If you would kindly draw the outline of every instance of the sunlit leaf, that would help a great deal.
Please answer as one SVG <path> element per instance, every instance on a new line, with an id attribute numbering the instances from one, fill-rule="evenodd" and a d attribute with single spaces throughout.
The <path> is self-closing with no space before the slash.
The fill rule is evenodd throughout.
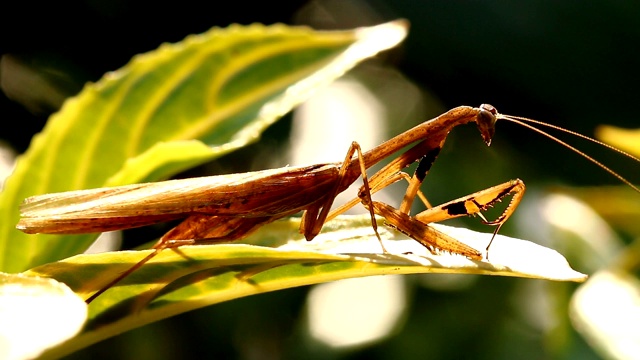
<path id="1" fill-rule="evenodd" d="M 341 279 L 377 275 L 427 273 L 481 274 L 524 277 L 563 281 L 583 281 L 587 276 L 571 269 L 565 259 L 557 252 L 526 241 L 498 236 L 491 248 L 490 261 L 475 261 L 458 255 L 442 254 L 434 255 L 415 241 L 380 224 L 381 234 L 390 253 L 382 255 L 380 245 L 375 237 L 368 216 L 343 216 L 327 224 L 320 235 L 309 243 L 298 233 L 299 219 L 286 219 L 269 224 L 242 243 L 222 245 L 189 246 L 163 251 L 151 261 L 93 301 L 90 306 L 89 320 L 83 333 L 52 352 L 57 356 L 139 326 L 190 310 L 240 297 L 293 287 L 321 283 Z M 27 274 L 53 277 L 66 283 L 80 295 L 86 298 L 148 254 L 150 250 L 140 251 L 127 251 L 77 256 L 31 270 Z M 477 249 L 484 249 L 492 236 L 463 229 L 437 226 L 441 230 Z"/>
<path id="2" fill-rule="evenodd" d="M 405 37 L 407 29 L 407 22 L 397 21 L 378 26 L 346 31 L 324 32 L 302 27 L 250 25 L 215 28 L 204 34 L 191 36 L 176 44 L 164 44 L 154 51 L 137 56 L 121 69 L 107 74 L 95 84 L 89 84 L 76 96 L 67 100 L 58 113 L 52 115 L 44 130 L 34 138 L 29 149 L 20 159 L 0 196 L 0 269 L 15 272 L 82 252 L 95 239 L 95 235 L 61 236 L 26 235 L 14 229 L 18 219 L 18 207 L 25 197 L 39 194 L 162 179 L 194 165 L 213 159 L 256 140 L 265 128 L 312 94 L 314 90 L 334 80 L 362 60 L 395 45 Z"/>

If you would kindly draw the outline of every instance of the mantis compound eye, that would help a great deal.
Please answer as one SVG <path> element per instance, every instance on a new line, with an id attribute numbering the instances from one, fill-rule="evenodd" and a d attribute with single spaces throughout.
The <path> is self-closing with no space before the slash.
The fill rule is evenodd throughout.
<path id="1" fill-rule="evenodd" d="M 491 112 L 489 113 L 493 114 L 495 117 L 498 113 L 497 109 L 493 106 L 489 104 L 482 104 L 480 107 L 481 110 Z"/>

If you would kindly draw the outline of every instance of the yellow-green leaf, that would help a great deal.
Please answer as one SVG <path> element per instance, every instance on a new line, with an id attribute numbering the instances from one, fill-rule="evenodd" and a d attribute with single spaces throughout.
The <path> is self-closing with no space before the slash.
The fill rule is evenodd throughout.
<path id="1" fill-rule="evenodd" d="M 315 89 L 330 82 L 362 60 L 395 45 L 405 37 L 407 29 L 407 22 L 397 21 L 373 27 L 346 31 L 324 32 L 302 27 L 252 25 L 213 29 L 206 33 L 188 37 L 180 43 L 162 45 L 157 50 L 134 57 L 126 66 L 105 76 L 95 84 L 89 84 L 76 96 L 67 100 L 59 112 L 51 116 L 44 130 L 34 138 L 28 151 L 20 158 L 12 176 L 6 182 L 0 200 L 0 270 L 16 272 L 44 263 L 61 259 L 81 252 L 95 239 L 95 235 L 59 236 L 26 235 L 14 229 L 19 217 L 18 208 L 24 198 L 38 194 L 162 179 L 192 166 L 212 159 L 256 140 L 264 129 L 295 106 L 308 98 Z"/>
<path id="2" fill-rule="evenodd" d="M 491 248 L 490 261 L 474 261 L 458 255 L 443 254 L 433 255 L 415 241 L 380 225 L 381 235 L 390 254 L 382 254 L 380 245 L 373 234 L 369 216 L 342 216 L 327 224 L 320 235 L 309 243 L 298 233 L 299 219 L 284 219 L 265 226 L 241 244 L 198 246 L 185 246 L 175 250 L 165 250 L 141 268 L 94 300 L 89 307 L 89 320 L 82 334 L 52 351 L 52 355 L 59 356 L 130 329 L 180 313 L 224 301 L 270 291 L 349 278 L 393 274 L 436 273 L 481 274 L 526 277 L 562 281 L 584 281 L 586 276 L 571 269 L 565 259 L 555 251 L 523 240 L 497 236 Z M 85 299 L 148 254 L 150 250 L 118 252 L 78 256 L 30 270 L 29 275 L 49 276 L 66 283 Z M 439 229 L 477 249 L 484 249 L 492 235 L 467 230 L 435 225 Z"/>

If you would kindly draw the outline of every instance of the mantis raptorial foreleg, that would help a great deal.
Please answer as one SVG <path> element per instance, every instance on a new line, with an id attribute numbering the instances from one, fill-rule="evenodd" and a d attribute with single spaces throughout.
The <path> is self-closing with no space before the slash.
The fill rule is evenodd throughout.
<path id="1" fill-rule="evenodd" d="M 432 223 L 463 216 L 477 215 L 482 218 L 483 222 L 488 225 L 496 226 L 492 237 L 486 248 L 486 258 L 488 261 L 489 253 L 489 249 L 496 235 L 502 226 L 514 212 L 522 198 L 525 191 L 525 184 L 519 179 L 515 179 L 477 192 L 429 209 L 415 215 L 414 218 L 418 221 L 424 224 Z M 487 210 L 508 195 L 513 195 L 510 202 L 500 215 L 495 220 L 489 221 L 483 216 L 482 212 Z"/>
<path id="2" fill-rule="evenodd" d="M 416 220 L 426 223 L 437 222 L 462 216 L 477 215 L 481 216 L 485 224 L 490 225 L 500 226 L 512 215 L 524 194 L 525 188 L 524 184 L 520 179 L 516 179 L 494 186 L 431 208 L 423 211 L 415 215 Z M 481 212 L 487 210 L 508 195 L 513 195 L 512 199 L 501 215 L 493 221 L 488 221 L 483 217 Z"/>
<path id="3" fill-rule="evenodd" d="M 434 254 L 438 250 L 460 254 L 476 260 L 481 259 L 479 252 L 455 239 L 432 228 L 427 224 L 464 216 L 479 215 L 485 224 L 496 226 L 493 236 L 486 248 L 486 257 L 487 261 L 489 248 L 495 236 L 502 225 L 513 213 L 524 194 L 525 188 L 524 184 L 521 180 L 516 179 L 434 207 L 412 216 L 387 204 L 379 202 L 369 202 L 363 197 L 362 203 L 384 218 L 388 225 L 400 231 L 414 239 L 426 247 Z M 481 212 L 487 210 L 508 195 L 513 195 L 512 199 L 500 216 L 492 221 L 486 220 Z"/>

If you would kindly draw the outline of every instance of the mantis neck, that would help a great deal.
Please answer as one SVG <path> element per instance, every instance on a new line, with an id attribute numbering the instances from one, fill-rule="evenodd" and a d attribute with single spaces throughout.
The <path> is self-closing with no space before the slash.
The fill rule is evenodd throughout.
<path id="1" fill-rule="evenodd" d="M 441 147 L 448 134 L 455 126 L 474 121 L 476 119 L 479 109 L 467 106 L 459 106 L 433 119 L 424 122 L 411 129 L 404 132 L 368 151 L 363 154 L 364 162 L 367 169 L 383 160 L 389 157 L 394 153 L 415 142 L 422 140 L 425 144 L 421 149 L 435 149 Z M 348 173 L 359 173 L 359 166 L 358 159 L 354 158 L 350 163 Z M 403 159 L 403 162 L 407 162 L 403 167 L 417 160 L 426 153 L 424 152 L 420 154 L 411 154 L 418 156 L 414 159 Z"/>

